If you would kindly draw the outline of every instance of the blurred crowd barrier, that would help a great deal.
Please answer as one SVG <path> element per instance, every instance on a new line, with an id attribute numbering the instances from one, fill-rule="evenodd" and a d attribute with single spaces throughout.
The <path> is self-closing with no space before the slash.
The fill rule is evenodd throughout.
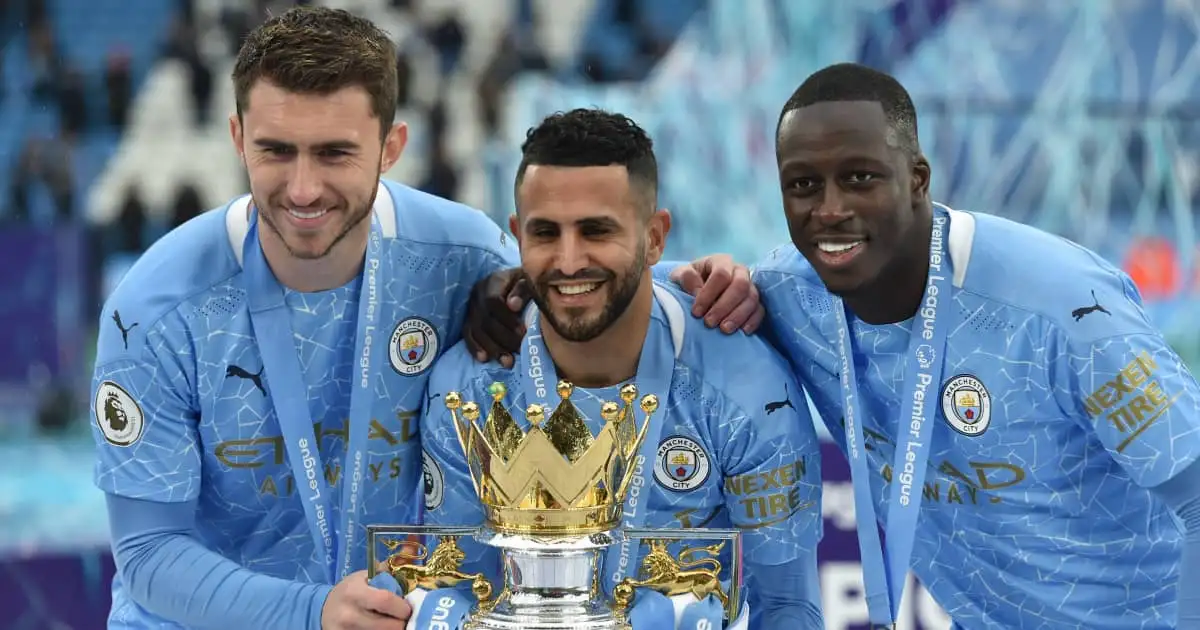
<path id="1" fill-rule="evenodd" d="M 1200 6 L 1188 0 L 715 0 L 679 3 L 698 10 L 670 45 L 664 44 L 680 15 L 662 15 L 659 0 L 576 0 L 556 2 L 515 2 L 518 15 L 502 30 L 492 14 L 466 15 L 460 29 L 439 18 L 422 26 L 433 46 L 413 41 L 413 28 L 397 34 L 414 81 L 401 110 L 415 138 L 393 177 L 481 207 L 504 226 L 512 209 L 512 183 L 525 130 L 553 111 L 592 104 L 623 111 L 647 128 L 655 140 L 661 171 L 660 202 L 675 215 L 668 256 L 677 260 L 720 251 L 751 263 L 786 238 L 774 157 L 774 132 L 780 107 L 805 76 L 830 63 L 855 59 L 893 73 L 909 88 L 918 106 L 921 143 L 933 166 L 935 197 L 953 207 L 1007 216 L 1054 232 L 1096 250 L 1135 277 L 1155 321 L 1196 372 L 1200 367 L 1200 272 L 1196 232 L 1200 161 Z M 0 227 L 0 331 L 0 578 L 0 630 L 102 629 L 112 571 L 103 498 L 90 484 L 91 457 L 84 410 L 98 301 L 145 245 L 191 211 L 220 203 L 244 186 L 220 119 L 229 98 L 230 43 L 196 23 L 203 55 L 184 45 L 173 59 L 133 63 L 135 92 L 125 132 L 101 134 L 74 175 L 87 181 L 74 200 L 88 220 L 7 223 Z M 828 629 L 866 628 L 848 470 L 827 443 L 821 578 Z M 98 0 L 74 26 L 104 33 L 72 41 L 76 57 L 138 27 L 159 44 L 182 37 L 180 27 L 156 12 L 154 28 L 103 17 L 131 11 L 122 0 Z M 950 623 L 921 588 L 908 591 L 901 629 L 946 630 Z M 346 0 L 370 15 L 395 15 L 401 0 Z M 639 14 L 653 38 L 610 27 Z M 195 0 L 195 12 L 226 16 L 220 0 Z M 197 82 L 197 58 L 207 58 L 211 83 Z M 148 222 L 125 221 L 137 203 L 147 207 Z M 203 94 L 215 114 L 190 103 L 189 91 Z M 529 7 L 540 8 L 543 25 L 534 38 Z M 34 197 L 50 208 L 56 197 L 41 189 Z M 942 489 L 949 496 L 971 497 L 969 489 Z M 115 252 L 98 261 L 92 251 Z M 506 3 L 487 4 L 498 15 Z"/>

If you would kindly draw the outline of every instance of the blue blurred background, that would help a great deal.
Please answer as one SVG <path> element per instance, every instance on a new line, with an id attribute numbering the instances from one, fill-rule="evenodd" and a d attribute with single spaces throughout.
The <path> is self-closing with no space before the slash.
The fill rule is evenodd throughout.
<path id="1" fill-rule="evenodd" d="M 410 124 L 410 148 L 389 176 L 481 208 L 503 223 L 512 208 L 511 184 L 523 131 L 553 110 L 596 104 L 629 113 L 653 134 L 662 170 L 661 202 L 676 215 L 669 254 L 678 258 L 725 250 L 748 263 L 785 238 L 771 138 L 779 109 L 799 81 L 826 64 L 853 59 L 894 73 L 918 102 L 923 147 L 932 161 L 936 198 L 957 208 L 1000 214 L 1064 235 L 1100 252 L 1134 276 L 1155 319 L 1196 371 L 1200 366 L 1200 275 L 1196 231 L 1200 167 L 1200 4 L 1193 0 L 454 0 L 327 0 L 375 20 L 400 42 L 401 117 Z M 232 96 L 228 78 L 239 38 L 266 14 L 294 3 L 245 0 L 0 0 L 0 379 L 0 629 L 102 629 L 112 571 L 103 499 L 90 483 L 92 457 L 86 409 L 94 336 L 103 299 L 142 250 L 171 227 L 246 190 L 246 184 L 227 135 Z M 840 468 L 827 483 L 822 578 L 829 628 L 862 627 L 852 508 Z M 947 628 L 946 620 L 921 591 L 916 591 L 901 628 Z"/>

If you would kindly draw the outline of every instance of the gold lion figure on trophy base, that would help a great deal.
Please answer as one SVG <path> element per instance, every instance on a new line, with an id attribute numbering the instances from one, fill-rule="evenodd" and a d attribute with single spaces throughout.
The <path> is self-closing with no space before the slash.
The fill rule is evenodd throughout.
<path id="1" fill-rule="evenodd" d="M 642 573 L 647 576 L 643 579 L 624 578 L 614 590 L 617 608 L 626 609 L 633 599 L 633 589 L 641 587 L 656 591 L 668 597 L 690 593 L 700 601 L 710 594 L 720 601 L 723 609 L 728 610 L 729 597 L 722 588 L 719 576 L 722 564 L 714 557 L 691 558 L 692 554 L 705 553 L 715 557 L 724 546 L 724 542 L 712 546 L 686 549 L 680 552 L 678 559 L 669 552 L 665 540 L 652 539 L 648 541 L 651 550 L 644 558 L 641 565 Z"/>
<path id="2" fill-rule="evenodd" d="M 425 545 L 403 540 L 385 539 L 381 541 L 391 553 L 386 561 L 387 570 L 399 583 L 406 594 L 418 588 L 430 591 L 442 588 L 450 588 L 464 582 L 472 582 L 472 591 L 479 603 L 483 609 L 493 589 L 482 573 L 466 574 L 459 570 L 467 555 L 457 546 L 457 536 L 439 536 L 439 545 L 430 553 Z M 402 549 L 411 546 L 418 548 L 415 553 Z M 412 562 L 425 561 L 421 566 Z"/>

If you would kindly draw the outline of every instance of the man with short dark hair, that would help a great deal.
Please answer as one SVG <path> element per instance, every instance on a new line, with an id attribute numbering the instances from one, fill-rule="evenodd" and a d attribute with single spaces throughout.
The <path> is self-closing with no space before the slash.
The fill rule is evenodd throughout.
<path id="1" fill-rule="evenodd" d="M 548 411 L 560 408 L 555 385 L 561 378 L 575 386 L 570 400 L 593 436 L 603 427 L 601 403 L 620 401 L 619 390 L 628 383 L 658 397 L 659 407 L 650 422 L 630 487 L 642 488 L 626 497 L 625 527 L 741 527 L 750 629 L 823 629 L 815 554 L 821 534 L 819 443 L 810 416 L 784 360 L 760 338 L 720 335 L 687 316 L 692 300 L 674 287 L 653 282 L 650 268 L 660 260 L 670 227 L 670 214 L 657 206 L 657 165 L 649 136 L 626 116 L 584 108 L 550 116 L 527 134 L 515 187 L 516 209 L 509 226 L 519 242 L 522 275 L 534 298 L 523 319 L 529 330 L 513 369 L 475 362 L 464 341 L 443 356 L 430 377 L 431 396 L 456 391 L 487 408 L 493 382 L 506 385 L 503 407 L 522 410 L 539 403 Z M 422 439 L 428 463 L 427 524 L 479 525 L 484 516 L 448 411 L 434 409 L 423 416 Z M 637 544 L 613 545 L 601 571 L 607 592 L 625 576 L 636 577 L 640 554 Z M 473 571 L 495 571 L 494 557 L 477 544 L 463 540 Z M 673 628 L 675 616 L 671 614 L 649 628 Z M 515 413 L 512 418 L 527 431 L 526 419 Z"/>
<path id="2" fill-rule="evenodd" d="M 1063 239 L 995 216 L 951 209 L 930 201 L 930 168 L 918 146 L 915 107 L 896 79 L 862 66 L 842 63 L 813 74 L 783 107 L 776 140 L 780 180 L 792 244 L 775 249 L 753 272 L 766 309 L 768 331 L 793 366 L 852 466 L 868 602 L 874 623 L 894 621 L 906 572 L 910 567 L 960 628 L 1200 628 L 1200 386 L 1143 313 L 1140 296 L 1128 276 L 1095 254 Z M 682 281 L 694 289 L 699 275 L 684 269 Z M 886 528 L 886 552 L 881 545 L 874 520 Z"/>
<path id="3" fill-rule="evenodd" d="M 397 87 L 394 44 L 369 21 L 330 8 L 297 8 L 269 20 L 247 36 L 232 73 L 238 110 L 229 120 L 233 144 L 249 175 L 251 193 L 185 223 L 154 244 L 132 268 L 103 309 L 93 384 L 98 486 L 108 494 L 117 575 L 109 623 L 111 628 L 404 629 L 411 611 L 403 597 L 366 584 L 365 523 L 419 521 L 420 454 L 417 423 L 432 362 L 459 339 L 469 287 L 491 272 L 517 263 L 516 253 L 498 227 L 477 211 L 379 178 L 403 152 L 408 128 L 393 122 Z"/>
<path id="4" fill-rule="evenodd" d="M 873 623 L 891 625 L 896 619 L 906 572 L 911 568 L 959 628 L 1080 628 L 1137 629 L 1200 628 L 1200 386 L 1145 315 L 1137 289 L 1126 275 L 1093 253 L 1056 236 L 991 215 L 953 210 L 930 200 L 931 170 L 918 145 L 915 109 L 905 89 L 891 76 L 856 64 L 837 64 L 811 75 L 791 96 L 780 115 L 776 146 L 781 190 L 792 243 L 774 250 L 753 272 L 753 283 L 736 280 L 738 269 L 728 257 L 709 257 L 676 270 L 674 278 L 696 298 L 694 314 L 729 331 L 747 325 L 755 290 L 761 293 L 769 336 L 784 354 L 851 463 L 868 605 Z M 489 302 L 505 309 L 503 293 Z M 885 527 L 884 549 L 875 522 Z"/>

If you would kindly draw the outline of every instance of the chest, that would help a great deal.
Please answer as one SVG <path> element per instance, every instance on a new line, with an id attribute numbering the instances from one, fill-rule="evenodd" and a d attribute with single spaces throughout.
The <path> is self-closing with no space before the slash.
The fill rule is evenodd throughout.
<path id="1" fill-rule="evenodd" d="M 885 326 L 853 325 L 853 362 L 858 393 L 857 421 L 861 423 L 863 445 L 877 499 L 903 470 L 903 461 L 896 458 L 896 450 L 916 422 L 932 422 L 923 492 L 927 504 L 948 506 L 992 506 L 1005 502 L 1019 504 L 1038 494 L 1066 489 L 1072 482 L 1072 474 L 1087 464 L 1063 455 L 1070 452 L 1088 452 L 1091 446 L 1085 433 L 1061 411 L 1055 389 L 1054 358 L 1042 332 L 1033 325 L 1013 324 L 1008 318 L 984 315 L 963 320 L 949 335 L 945 345 L 931 351 L 944 362 L 938 382 L 911 380 L 922 358 L 930 355 L 930 348 L 912 344 L 908 324 Z M 846 451 L 845 394 L 841 385 L 842 355 L 836 350 L 840 333 L 831 317 L 815 325 L 815 335 L 793 338 L 793 347 L 806 359 L 795 364 L 834 440 Z"/>
<path id="2" fill-rule="evenodd" d="M 664 400 L 660 398 L 660 406 L 650 417 L 640 452 L 641 458 L 632 478 L 627 496 L 625 513 L 643 526 L 697 527 L 713 526 L 714 519 L 720 520 L 724 497 L 725 474 L 723 470 L 719 436 L 713 434 L 716 424 L 702 405 L 675 392 Z M 595 436 L 603 427 L 601 407 L 606 401 L 622 404 L 618 387 L 598 389 L 576 389 L 571 397 L 571 403 L 583 419 L 590 433 Z M 639 432 L 646 421 L 646 414 L 635 407 L 633 414 Z M 519 398 L 520 409 L 535 395 L 531 389 Z"/>
<path id="3" fill-rule="evenodd" d="M 317 294 L 288 295 L 287 327 L 255 328 L 262 321 L 243 309 L 228 314 L 225 322 L 206 333 L 204 343 L 197 344 L 198 428 L 208 472 L 222 483 L 251 484 L 269 494 L 287 495 L 294 492 L 286 442 L 310 426 L 328 483 L 337 487 L 352 426 L 367 433 L 365 474 L 368 482 L 401 478 L 409 452 L 418 444 L 418 416 L 426 395 L 425 386 L 432 363 L 459 334 L 450 308 L 437 309 L 437 299 L 376 300 L 379 313 L 376 326 L 366 326 L 360 312 L 360 293 L 343 290 Z M 273 374 L 265 365 L 261 342 L 264 335 L 283 335 L 282 347 L 294 348 L 300 378 L 292 383 L 284 373 Z M 350 417 L 355 395 L 362 399 L 356 417 Z M 280 418 L 280 414 L 291 412 L 299 418 Z"/>

